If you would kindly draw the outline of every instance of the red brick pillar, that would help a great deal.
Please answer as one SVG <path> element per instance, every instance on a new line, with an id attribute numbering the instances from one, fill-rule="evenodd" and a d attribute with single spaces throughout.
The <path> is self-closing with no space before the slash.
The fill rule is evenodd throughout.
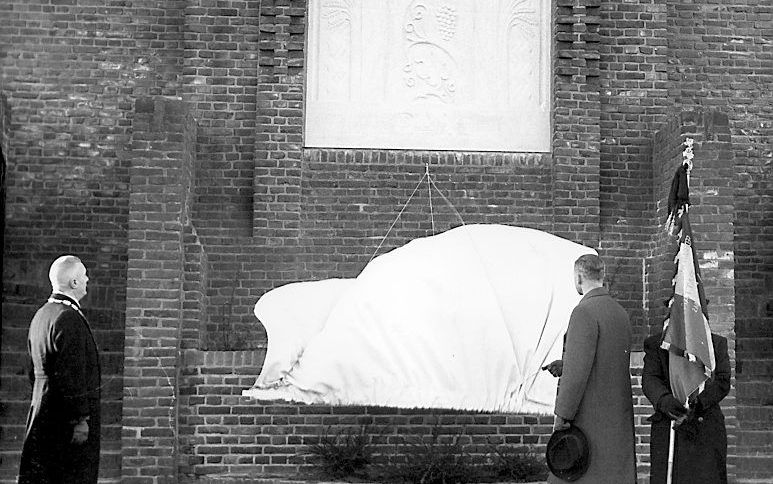
<path id="1" fill-rule="evenodd" d="M 257 116 L 258 122 L 254 171 L 253 230 L 256 244 L 283 247 L 297 246 L 300 228 L 301 168 L 303 148 L 303 54 L 305 34 L 306 1 L 302 0 L 291 0 L 262 7 L 260 12 L 258 98 Z"/>
<path id="2" fill-rule="evenodd" d="M 3 233 L 5 233 L 5 211 L 6 189 L 6 180 L 7 162 L 9 155 L 10 139 L 10 109 L 8 105 L 6 95 L 0 91 L 0 148 L 2 152 L 2 225 Z"/>
<path id="3" fill-rule="evenodd" d="M 657 215 L 651 267 L 647 275 L 650 333 L 658 333 L 668 312 L 664 304 L 672 294 L 671 282 L 674 272 L 674 259 L 677 248 L 676 237 L 668 235 L 665 230 L 668 196 L 673 175 L 682 162 L 685 138 L 693 138 L 694 157 L 690 180 L 690 220 L 694 237 L 694 244 L 709 305 L 709 323 L 713 332 L 728 338 L 731 366 L 735 368 L 735 340 L 734 209 L 734 191 L 733 182 L 734 158 L 727 115 L 717 112 L 696 110 L 683 112 L 671 118 L 666 127 L 655 134 L 653 148 L 654 183 Z M 728 434 L 729 478 L 735 477 L 734 456 L 736 452 L 736 384 L 733 376 L 731 392 L 722 403 Z"/>
<path id="4" fill-rule="evenodd" d="M 599 179 L 600 157 L 599 37 L 599 0 L 558 0 L 555 13 L 556 43 L 554 77 L 555 102 L 553 152 L 554 171 L 553 175 L 554 233 L 576 242 L 597 248 L 599 237 Z"/>
<path id="5" fill-rule="evenodd" d="M 178 388 L 183 321 L 185 250 L 184 228 L 188 220 L 196 133 L 195 124 L 184 102 L 157 97 L 136 100 L 131 145 L 128 270 L 125 342 L 122 445 L 122 483 L 159 483 L 176 481 Z"/>
<path id="6" fill-rule="evenodd" d="M 652 331 L 658 331 L 667 312 L 663 302 L 671 296 L 671 278 L 673 274 L 673 261 L 676 251 L 676 239 L 664 231 L 667 215 L 667 199 L 673 175 L 682 162 L 685 138 L 694 138 L 694 165 L 690 178 L 690 219 L 709 305 L 710 324 L 713 331 L 733 339 L 734 329 L 733 224 L 734 212 L 733 185 L 733 156 L 727 115 L 715 112 L 689 111 L 672 118 L 666 128 L 656 133 L 654 140 L 653 157 L 655 192 L 657 207 L 657 221 L 652 270 L 649 275 L 650 309 Z"/>

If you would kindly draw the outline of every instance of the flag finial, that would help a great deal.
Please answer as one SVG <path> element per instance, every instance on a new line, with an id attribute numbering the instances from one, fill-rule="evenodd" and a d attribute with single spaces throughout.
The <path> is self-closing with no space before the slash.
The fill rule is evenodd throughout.
<path id="1" fill-rule="evenodd" d="M 694 139 L 687 137 L 683 143 L 685 147 L 682 153 L 682 162 L 674 175 L 672 182 L 668 200 L 668 218 L 666 224 L 666 229 L 670 234 L 674 235 L 679 232 L 678 223 L 681 218 L 682 214 L 688 210 L 690 204 L 689 195 L 689 183 L 690 173 L 693 167 L 693 162 L 694 154 L 693 149 Z"/>

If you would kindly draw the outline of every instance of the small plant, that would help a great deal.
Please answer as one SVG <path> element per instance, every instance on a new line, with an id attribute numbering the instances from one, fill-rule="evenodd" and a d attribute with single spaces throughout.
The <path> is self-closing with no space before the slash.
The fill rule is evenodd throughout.
<path id="1" fill-rule="evenodd" d="M 503 449 L 494 447 L 493 455 L 492 473 L 494 478 L 515 482 L 524 482 L 539 481 L 547 479 L 548 473 L 547 466 L 543 458 L 523 450 L 508 448 Z"/>
<path id="2" fill-rule="evenodd" d="M 337 431 L 334 435 L 330 435 L 329 428 L 320 436 L 319 441 L 308 446 L 306 453 L 311 455 L 313 460 L 318 466 L 323 475 L 328 478 L 337 479 L 348 477 L 363 477 L 371 458 L 368 446 L 368 437 L 364 426 L 357 432 L 351 428 Z"/>
<path id="3" fill-rule="evenodd" d="M 430 439 L 426 441 L 422 439 L 404 444 L 402 453 L 405 457 L 405 462 L 397 466 L 393 472 L 393 478 L 414 484 L 457 484 L 475 481 L 476 473 L 476 466 L 472 465 L 470 457 L 464 450 L 463 446 L 460 442 L 461 435 L 449 436 L 451 442 L 441 442 L 437 425 L 433 430 Z"/>

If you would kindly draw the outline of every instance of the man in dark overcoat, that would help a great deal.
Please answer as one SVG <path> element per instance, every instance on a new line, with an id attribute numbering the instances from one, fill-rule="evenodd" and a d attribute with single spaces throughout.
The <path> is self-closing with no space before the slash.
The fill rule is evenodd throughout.
<path id="1" fill-rule="evenodd" d="M 559 430 L 575 424 L 586 436 L 590 447 L 589 467 L 585 474 L 574 482 L 594 484 L 635 484 L 636 476 L 633 410 L 630 365 L 631 329 L 627 312 L 609 294 L 603 286 L 604 266 L 598 255 L 582 255 L 575 263 L 575 288 L 583 297 L 571 315 L 564 343 L 563 359 L 547 365 L 553 375 L 560 376 L 555 409 L 555 429 Z M 548 483 L 565 482 L 551 473 Z"/>
<path id="2" fill-rule="evenodd" d="M 651 425 L 650 454 L 651 484 L 667 483 L 670 424 L 672 420 L 679 422 L 676 433 L 673 484 L 703 484 L 726 483 L 727 439 L 724 416 L 719 404 L 728 394 L 730 389 L 731 371 L 726 338 L 712 333 L 712 343 L 714 350 L 716 366 L 711 378 L 706 382 L 703 391 L 690 397 L 689 411 L 671 394 L 668 351 L 660 347 L 663 335 L 659 334 L 648 337 L 644 343 L 645 354 L 642 381 L 643 392 L 652 404 L 656 412 L 650 417 Z"/>
<path id="3" fill-rule="evenodd" d="M 99 464 L 100 440 L 100 370 L 98 349 L 88 322 L 80 309 L 79 302 L 86 294 L 88 278 L 85 267 L 76 256 L 62 256 L 52 263 L 49 275 L 53 290 L 51 297 L 36 313 L 30 325 L 28 341 L 33 389 L 21 459 L 18 482 L 22 484 L 71 483 L 76 484 L 97 483 Z"/>

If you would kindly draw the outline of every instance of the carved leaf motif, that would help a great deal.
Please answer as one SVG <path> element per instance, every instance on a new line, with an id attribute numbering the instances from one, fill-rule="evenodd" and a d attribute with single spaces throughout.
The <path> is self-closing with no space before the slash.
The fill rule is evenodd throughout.
<path id="1" fill-rule="evenodd" d="M 350 23 L 352 18 L 351 12 L 352 8 L 351 0 L 330 0 L 323 5 L 323 17 L 327 20 L 329 27 L 336 28 L 341 26 L 345 23 Z"/>
<path id="2" fill-rule="evenodd" d="M 439 8 L 430 7 L 427 2 L 416 0 L 407 7 L 404 27 L 407 44 L 406 53 L 407 61 L 403 69 L 405 85 L 414 90 L 414 100 L 436 100 L 447 104 L 454 100 L 455 86 L 454 75 L 456 67 L 452 53 L 442 43 L 451 39 L 455 35 L 457 14 L 453 7 L 445 4 Z"/>
<path id="3" fill-rule="evenodd" d="M 427 28 L 426 24 L 427 18 L 428 7 L 420 3 L 414 2 L 408 9 L 408 20 L 405 24 L 406 39 L 412 42 L 417 42 L 427 40 L 428 36 Z"/>
<path id="4" fill-rule="evenodd" d="M 529 3 L 533 3 L 529 0 L 509 0 L 505 11 L 507 28 L 518 28 L 528 34 L 535 30 L 538 23 L 535 8 Z"/>

